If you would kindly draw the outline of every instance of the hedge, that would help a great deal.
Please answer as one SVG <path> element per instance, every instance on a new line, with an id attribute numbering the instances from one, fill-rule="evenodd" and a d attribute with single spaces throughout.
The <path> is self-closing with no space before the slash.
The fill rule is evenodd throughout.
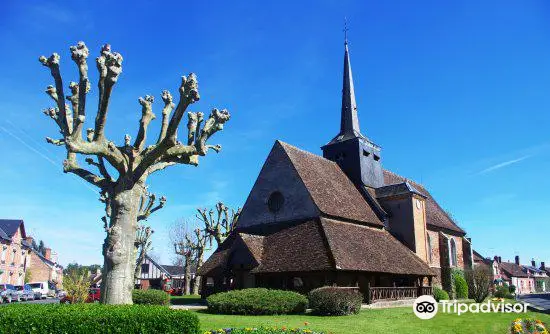
<path id="1" fill-rule="evenodd" d="M 357 314 L 360 310 L 363 299 L 363 295 L 358 290 L 335 287 L 321 287 L 311 291 L 308 296 L 310 309 L 312 307 L 314 314 L 325 315 L 342 315 Z"/>
<path id="2" fill-rule="evenodd" d="M 444 290 L 438 287 L 433 287 L 433 295 L 435 300 L 439 302 L 439 301 L 444 300 L 449 300 L 449 296 L 447 292 Z"/>
<path id="3" fill-rule="evenodd" d="M 260 315 L 287 314 L 304 313 L 307 306 L 307 297 L 295 292 L 280 290 L 271 290 L 263 288 L 253 288 L 219 293 L 209 296 L 207 300 L 208 311 L 212 313 L 223 314 Z"/>
<path id="4" fill-rule="evenodd" d="M 0 311 L 0 333 L 7 334 L 40 334 L 44 333 L 57 334 L 127 333 L 133 334 L 173 333 L 184 334 L 200 334 L 199 318 L 189 311 L 173 310 L 160 306 L 128 305 L 76 304 L 67 305 L 57 304 L 13 304 L 2 307 Z"/>
<path id="5" fill-rule="evenodd" d="M 169 305 L 170 301 L 170 295 L 162 290 L 153 290 L 155 289 L 144 290 L 134 289 L 132 295 L 132 299 L 134 304 L 143 305 Z"/>

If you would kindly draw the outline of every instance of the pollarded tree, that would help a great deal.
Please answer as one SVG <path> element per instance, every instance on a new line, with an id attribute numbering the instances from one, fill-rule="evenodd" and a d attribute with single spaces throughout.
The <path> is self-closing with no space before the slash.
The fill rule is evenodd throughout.
<path id="1" fill-rule="evenodd" d="M 135 246 L 135 250 L 137 254 L 135 269 L 134 274 L 134 279 L 138 279 L 141 275 L 141 266 L 143 263 L 147 254 L 151 249 L 151 237 L 154 232 L 149 226 L 140 225 L 137 230 L 136 235 Z"/>
<path id="2" fill-rule="evenodd" d="M 197 269 L 203 265 L 204 261 L 204 254 L 207 249 L 206 244 L 207 244 L 208 236 L 205 231 L 198 228 L 194 230 L 195 236 L 191 246 L 194 254 L 196 266 Z M 192 289 L 192 294 L 197 295 L 199 294 L 199 290 L 201 285 L 201 276 L 196 276 Z"/>
<path id="3" fill-rule="evenodd" d="M 141 107 L 141 117 L 136 138 L 133 144 L 129 135 L 125 135 L 123 145 L 119 146 L 105 136 L 105 128 L 111 94 L 122 70 L 122 55 L 111 51 L 110 45 L 104 45 L 96 62 L 99 73 L 98 86 L 98 107 L 94 128 L 88 128 L 83 138 L 83 132 L 86 115 L 86 96 L 90 89 L 87 59 L 90 51 L 82 41 L 69 49 L 79 72 L 79 83 L 69 83 L 70 96 L 65 97 L 64 86 L 59 67 L 60 56 L 56 53 L 38 60 L 50 70 L 56 86 L 47 86 L 46 93 L 56 102 L 56 107 L 47 109 L 44 113 L 55 121 L 60 131 L 60 139 L 47 138 L 48 143 L 65 147 L 67 154 L 63 166 L 64 172 L 77 175 L 100 189 L 107 211 L 107 234 L 103 247 L 104 262 L 101 297 L 104 304 L 131 304 L 135 263 L 134 245 L 141 197 L 146 191 L 146 183 L 148 176 L 169 166 L 179 164 L 198 165 L 198 156 L 204 156 L 210 148 L 217 152 L 222 148 L 218 145 L 207 145 L 208 139 L 223 127 L 230 117 L 226 110 L 213 109 L 209 117 L 205 121 L 202 113 L 188 112 L 187 138 L 180 142 L 177 137 L 179 126 L 188 107 L 199 99 L 197 79 L 194 74 L 181 77 L 177 107 L 168 91 L 162 91 L 163 108 L 160 134 L 154 144 L 146 145 L 148 125 L 155 117 L 152 108 L 154 98 L 148 95 L 138 100 Z M 87 161 L 98 168 L 98 174 L 82 167 L 77 160 L 78 154 L 97 157 Z M 117 172 L 116 177 L 111 177 L 107 163 Z M 70 102 L 71 106 L 65 103 L 65 98 Z"/>
<path id="4" fill-rule="evenodd" d="M 178 242 L 174 243 L 174 249 L 176 254 L 182 256 L 184 263 L 184 281 L 185 281 L 184 292 L 185 296 L 190 294 L 191 272 L 191 268 L 194 263 L 195 258 L 194 255 L 194 244 L 191 236 L 186 232 L 182 239 Z"/>
<path id="5" fill-rule="evenodd" d="M 231 208 L 231 215 L 229 212 L 229 208 L 221 202 L 218 202 L 215 207 L 216 209 L 216 215 L 211 208 L 208 212 L 207 209 L 196 209 L 200 213 L 196 217 L 204 223 L 205 228 L 205 232 L 209 239 L 210 245 L 212 245 L 212 239 L 215 239 L 218 247 L 235 228 L 236 224 L 241 212 L 240 208 L 236 211 Z"/>

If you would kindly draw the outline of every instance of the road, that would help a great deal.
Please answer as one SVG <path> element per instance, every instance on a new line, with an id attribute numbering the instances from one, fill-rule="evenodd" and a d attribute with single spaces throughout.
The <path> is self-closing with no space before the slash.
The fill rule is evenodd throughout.
<path id="1" fill-rule="evenodd" d="M 44 304 L 55 303 L 59 303 L 59 299 L 57 298 L 46 298 L 48 299 L 43 299 L 30 301 L 12 302 L 14 304 Z M 3 305 L 10 305 L 7 303 L 2 303 L 0 306 Z"/>
<path id="2" fill-rule="evenodd" d="M 545 293 L 547 294 L 535 294 L 523 295 L 519 297 L 520 300 L 527 303 L 531 306 L 537 311 L 550 314 L 550 293 Z"/>

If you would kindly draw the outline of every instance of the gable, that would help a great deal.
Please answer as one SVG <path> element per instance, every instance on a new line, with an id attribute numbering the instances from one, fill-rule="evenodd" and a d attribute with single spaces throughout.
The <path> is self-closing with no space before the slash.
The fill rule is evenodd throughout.
<path id="1" fill-rule="evenodd" d="M 265 224 L 271 224 L 279 222 L 304 219 L 314 217 L 319 215 L 319 211 L 299 176 L 291 161 L 279 142 L 276 142 L 268 156 L 243 207 L 242 211 L 237 223 L 237 228 L 243 228 Z M 271 212 L 268 207 L 268 200 L 271 194 L 277 191 L 283 195 L 283 204 L 278 212 Z"/>
<path id="2" fill-rule="evenodd" d="M 0 237 L 5 238 L 5 237 L 10 238 L 17 234 L 22 238 L 26 238 L 26 235 L 24 227 L 24 223 L 22 220 L 4 219 L 0 219 L 0 230 L 2 230 L 2 232 L 0 232 Z"/>
<path id="3" fill-rule="evenodd" d="M 383 227 L 383 223 L 353 183 L 336 163 L 322 157 L 300 149 L 285 143 L 280 142 L 310 194 L 314 202 L 321 212 L 329 216 L 347 219 L 355 221 Z"/>

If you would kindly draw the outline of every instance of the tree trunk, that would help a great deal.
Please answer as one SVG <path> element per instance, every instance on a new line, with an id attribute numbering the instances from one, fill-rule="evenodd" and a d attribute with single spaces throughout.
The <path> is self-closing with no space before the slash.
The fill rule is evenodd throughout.
<path id="1" fill-rule="evenodd" d="M 190 259 L 187 256 L 185 259 L 184 271 L 185 287 L 184 294 L 186 295 L 190 295 L 191 277 L 190 269 L 191 263 Z"/>
<path id="2" fill-rule="evenodd" d="M 201 276 L 196 276 L 192 291 L 192 292 L 194 295 L 198 295 L 201 284 Z M 197 270 L 202 266 L 203 262 L 203 255 L 201 254 L 199 254 L 197 261 Z"/>
<path id="3" fill-rule="evenodd" d="M 134 245 L 137 226 L 137 219 L 140 197 L 142 189 L 139 185 L 133 185 L 121 190 L 115 189 L 112 194 L 110 223 L 104 243 L 103 247 L 104 263 L 101 288 L 101 302 L 105 304 L 132 304 L 132 291 L 134 287 L 134 281 L 136 254 Z"/>

